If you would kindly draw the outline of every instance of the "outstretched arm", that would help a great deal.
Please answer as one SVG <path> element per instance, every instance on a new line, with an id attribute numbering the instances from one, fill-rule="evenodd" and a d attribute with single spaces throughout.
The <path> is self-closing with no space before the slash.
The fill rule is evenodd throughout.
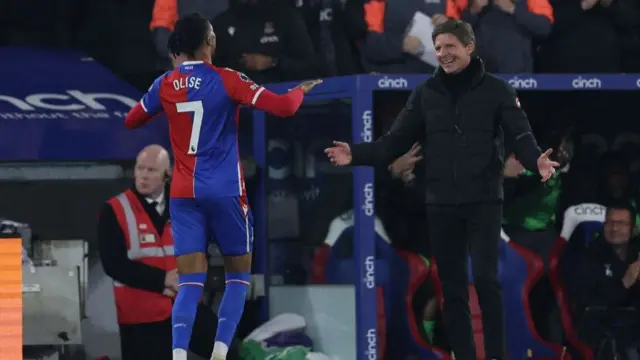
<path id="1" fill-rule="evenodd" d="M 219 73 L 221 77 L 225 88 L 232 99 L 239 104 L 249 105 L 266 112 L 281 117 L 286 117 L 294 115 L 299 108 L 304 97 L 303 91 L 299 88 L 294 89 L 285 94 L 281 95 L 276 94 L 253 82 L 249 77 L 242 73 L 229 69 L 220 69 Z"/>
<path id="2" fill-rule="evenodd" d="M 162 112 L 162 108 L 159 95 L 160 84 L 166 73 L 165 74 L 157 78 L 142 98 L 128 113 L 125 119 L 125 127 L 132 129 L 145 125 Z"/>
<path id="3" fill-rule="evenodd" d="M 352 161 L 351 164 L 355 165 L 376 166 L 388 166 L 391 162 L 404 154 L 411 148 L 413 144 L 420 141 L 424 131 L 423 127 L 424 121 L 421 101 L 422 97 L 422 86 L 415 88 L 410 96 L 407 103 L 394 122 L 389 132 L 374 142 L 356 144 L 351 146 Z"/>
<path id="4" fill-rule="evenodd" d="M 537 163 L 538 159 L 542 154 L 540 149 L 534 136 L 526 114 L 521 108 L 514 90 L 505 83 L 505 90 L 502 95 L 502 99 L 500 107 L 500 117 L 501 123 L 506 133 L 511 138 L 516 157 L 526 169 L 537 174 L 539 171 Z"/>

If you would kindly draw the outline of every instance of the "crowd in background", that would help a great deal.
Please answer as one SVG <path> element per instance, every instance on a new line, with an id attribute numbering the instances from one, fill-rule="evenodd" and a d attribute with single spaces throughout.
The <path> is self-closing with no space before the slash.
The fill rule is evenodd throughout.
<path id="1" fill-rule="evenodd" d="M 425 46 L 416 37 L 406 34 L 417 10 L 438 22 L 446 16 L 462 19 L 472 24 L 476 32 L 478 54 L 483 58 L 488 71 L 498 73 L 625 73 L 640 72 L 640 6 L 635 0 L 444 0 L 388 2 L 381 0 L 238 0 L 216 1 L 146 0 L 139 1 L 119 0 L 98 1 L 56 0 L 44 5 L 34 0 L 12 0 L 2 2 L 0 41 L 4 43 L 79 48 L 142 88 L 170 65 L 166 40 L 178 16 L 198 11 L 211 19 L 218 38 L 218 49 L 213 63 L 244 71 L 257 82 L 265 83 L 309 78 L 372 72 L 399 73 L 428 73 L 434 69 L 418 59 Z"/>
<path id="2" fill-rule="evenodd" d="M 435 69 L 418 58 L 425 45 L 406 33 L 416 11 L 421 11 L 437 22 L 446 16 L 461 19 L 473 24 L 477 39 L 477 52 L 491 73 L 640 73 L 640 3 L 636 0 L 410 0 L 403 1 L 359 0 L 242 0 L 217 1 L 125 0 L 59 0 L 43 2 L 34 0 L 11 0 L 0 3 L 0 45 L 31 45 L 78 49 L 87 53 L 142 90 L 146 89 L 154 78 L 170 66 L 166 41 L 177 16 L 193 12 L 204 13 L 210 18 L 217 36 L 217 50 L 212 63 L 241 71 L 260 84 L 341 75 L 368 73 L 430 73 Z M 599 157 L 576 153 L 577 141 L 571 123 L 580 119 L 564 119 L 553 126 L 533 124 L 543 148 L 554 147 L 554 158 L 562 164 L 562 169 L 549 182 L 541 184 L 537 175 L 527 173 L 513 156 L 508 157 L 505 167 L 505 204 L 504 229 L 513 239 L 541 256 L 548 265 L 549 253 L 562 225 L 562 215 L 569 206 L 587 202 L 598 203 L 610 207 L 602 234 L 589 244 L 570 242 L 576 266 L 565 273 L 575 303 L 575 320 L 589 305 L 640 307 L 640 244 L 635 236 L 640 200 L 633 165 L 628 153 L 610 152 Z M 395 246 L 429 256 L 420 190 L 420 168 L 413 171 L 417 178 L 399 176 L 386 169 L 376 169 L 376 212 L 387 228 Z M 553 313 L 554 299 L 548 284 L 543 284 L 532 294 L 537 331 L 552 342 L 563 342 L 559 320 L 543 315 Z M 319 244 L 331 219 L 350 208 L 349 196 L 323 197 L 325 213 L 305 236 L 308 244 Z M 377 133 L 385 130 L 404 102 L 391 99 L 375 111 Z M 428 322 L 436 318 L 432 292 L 428 286 L 420 292 L 419 311 Z M 352 192 L 345 184 L 328 181 L 321 191 L 336 194 Z M 425 327 L 425 337 L 433 340 L 433 327 Z M 640 319 L 635 325 L 640 333 Z M 631 337 L 628 344 L 638 340 Z"/>

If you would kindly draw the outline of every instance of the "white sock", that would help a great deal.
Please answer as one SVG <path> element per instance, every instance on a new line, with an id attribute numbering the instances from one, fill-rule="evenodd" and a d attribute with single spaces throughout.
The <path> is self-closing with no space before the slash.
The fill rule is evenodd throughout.
<path id="1" fill-rule="evenodd" d="M 213 352 L 211 358 L 211 360 L 225 360 L 228 352 L 228 346 L 221 342 L 215 342 L 214 345 Z"/>
<path id="2" fill-rule="evenodd" d="M 187 360 L 187 351 L 183 349 L 173 349 L 173 360 Z"/>

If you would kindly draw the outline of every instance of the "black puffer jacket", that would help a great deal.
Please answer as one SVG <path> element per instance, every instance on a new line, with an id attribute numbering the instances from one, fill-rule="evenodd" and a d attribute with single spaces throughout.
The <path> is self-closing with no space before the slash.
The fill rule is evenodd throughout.
<path id="1" fill-rule="evenodd" d="M 503 200 L 504 131 L 510 139 L 517 157 L 526 168 L 537 173 L 537 162 L 540 152 L 525 113 L 520 107 L 514 91 L 506 82 L 485 71 L 481 60 L 474 57 L 468 67 L 458 74 L 450 75 L 438 69 L 433 77 L 415 89 L 389 132 L 373 143 L 365 143 L 352 146 L 353 165 L 363 165 L 380 166 L 387 165 L 410 149 L 413 143 L 420 142 L 424 151 L 426 174 L 425 179 L 427 204 L 455 204 Z"/>

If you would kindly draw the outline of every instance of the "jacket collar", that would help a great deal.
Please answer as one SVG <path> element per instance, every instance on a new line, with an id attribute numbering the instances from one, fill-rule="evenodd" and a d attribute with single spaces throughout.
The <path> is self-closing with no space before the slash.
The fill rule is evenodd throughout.
<path id="1" fill-rule="evenodd" d="M 147 197 L 139 193 L 135 187 L 135 185 L 132 185 L 130 189 L 143 206 L 145 206 L 149 205 L 149 202 L 147 201 Z M 170 186 L 168 182 L 165 186 L 165 189 L 163 195 L 165 207 L 165 211 L 166 213 L 169 208 L 169 202 L 170 198 L 169 196 L 170 190 Z"/>
<path id="2" fill-rule="evenodd" d="M 479 85 L 484 77 L 486 71 L 483 62 L 480 58 L 474 56 L 467 67 L 457 74 L 448 74 L 440 67 L 437 68 L 432 79 L 433 79 L 433 85 L 442 90 L 449 92 L 451 87 L 458 87 L 458 91 L 462 90 L 463 91 L 471 89 Z"/>

